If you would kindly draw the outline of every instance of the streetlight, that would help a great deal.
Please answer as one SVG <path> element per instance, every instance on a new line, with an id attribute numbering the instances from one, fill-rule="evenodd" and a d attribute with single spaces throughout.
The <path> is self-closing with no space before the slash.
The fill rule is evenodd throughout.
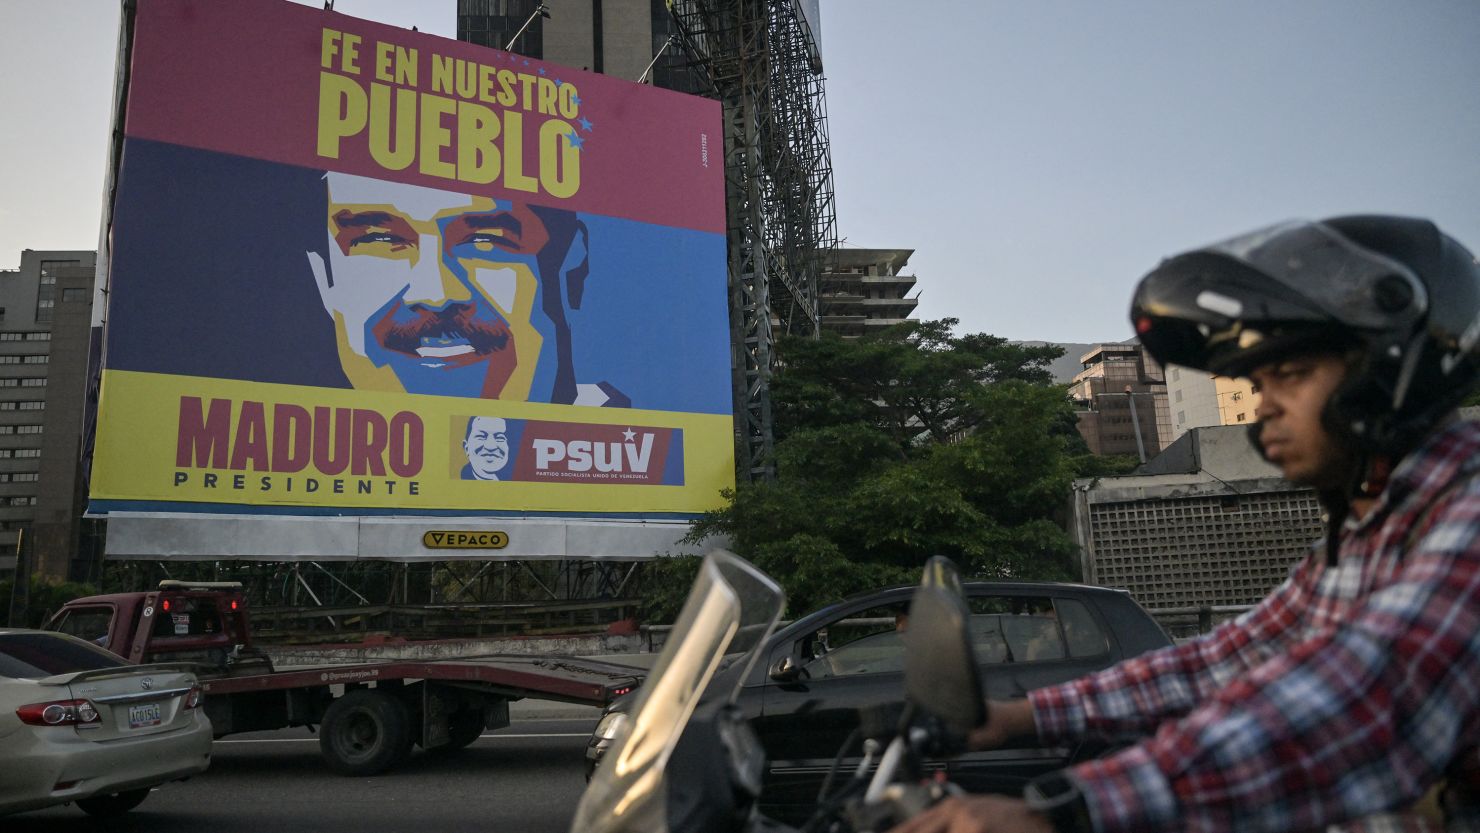
<path id="1" fill-rule="evenodd" d="M 503 51 L 512 51 L 514 45 L 519 38 L 538 16 L 548 19 L 552 18 L 545 3 L 541 2 L 537 6 L 535 10 L 516 33 L 510 40 Z"/>
<path id="2" fill-rule="evenodd" d="M 656 64 L 670 47 L 678 45 L 679 35 L 675 32 L 665 41 L 641 75 L 636 83 L 642 84 L 647 83 L 649 75 Z"/>
<path id="3" fill-rule="evenodd" d="M 1132 424 L 1138 452 L 1139 461 L 1143 464 L 1147 462 L 1142 435 L 1139 423 L 1138 413 L 1135 405 L 1134 396 L 1139 395 L 1155 396 L 1155 392 L 1145 391 L 1133 391 L 1128 385 L 1123 393 L 1109 392 L 1096 393 L 1095 397 L 1126 395 L 1129 403 Z"/>

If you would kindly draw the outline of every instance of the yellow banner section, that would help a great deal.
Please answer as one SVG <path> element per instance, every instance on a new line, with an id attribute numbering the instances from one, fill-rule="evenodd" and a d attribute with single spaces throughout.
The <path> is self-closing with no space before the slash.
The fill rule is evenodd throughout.
<path id="1" fill-rule="evenodd" d="M 721 505 L 720 490 L 733 487 L 733 424 L 728 415 L 613 409 L 332 389 L 110 370 L 103 373 L 91 499 L 269 506 L 293 506 L 383 510 L 554 511 L 600 514 L 645 512 L 698 513 Z"/>

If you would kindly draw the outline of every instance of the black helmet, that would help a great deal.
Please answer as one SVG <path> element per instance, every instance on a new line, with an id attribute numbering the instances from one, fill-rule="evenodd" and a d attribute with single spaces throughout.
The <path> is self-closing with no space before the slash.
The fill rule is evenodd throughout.
<path id="1" fill-rule="evenodd" d="M 1227 375 L 1242 375 L 1262 364 L 1310 350 L 1357 351 L 1361 357 L 1332 401 L 1328 417 L 1370 452 L 1403 453 L 1480 383 L 1480 267 L 1471 253 L 1427 220 L 1386 216 L 1348 216 L 1316 222 L 1288 222 L 1167 259 L 1140 282 L 1132 301 L 1131 320 L 1144 346 L 1159 361 Z"/>

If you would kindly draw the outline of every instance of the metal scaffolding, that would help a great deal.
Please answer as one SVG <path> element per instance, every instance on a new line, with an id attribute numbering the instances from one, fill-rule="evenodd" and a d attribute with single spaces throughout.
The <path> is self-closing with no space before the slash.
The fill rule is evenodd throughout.
<path id="1" fill-rule="evenodd" d="M 612 622 L 637 616 L 641 605 L 643 577 L 637 562 L 577 560 L 487 560 L 399 562 L 377 560 L 272 562 L 250 561 L 193 561 L 159 562 L 138 560 L 111 563 L 104 581 L 107 593 L 153 590 L 161 579 L 241 582 L 252 607 L 253 630 L 268 641 L 340 641 L 375 633 L 425 639 L 458 636 L 488 636 L 521 633 L 604 633 Z"/>
<path id="2" fill-rule="evenodd" d="M 737 455 L 742 476 L 766 479 L 774 474 L 770 376 L 776 357 L 773 343 L 778 334 L 816 337 L 819 325 L 818 277 L 836 246 L 836 222 L 823 79 L 815 39 L 794 0 L 676 0 L 671 5 L 684 62 L 699 81 L 697 87 L 723 104 L 732 357 L 735 381 Z"/>

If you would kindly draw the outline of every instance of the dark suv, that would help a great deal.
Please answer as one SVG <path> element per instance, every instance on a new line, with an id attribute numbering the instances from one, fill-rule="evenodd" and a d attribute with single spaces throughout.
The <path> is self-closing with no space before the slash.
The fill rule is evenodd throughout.
<path id="1" fill-rule="evenodd" d="M 818 791 L 842 744 L 859 724 L 859 708 L 897 702 L 903 699 L 903 644 L 899 633 L 908 626 L 908 607 L 914 586 L 902 586 L 861 595 L 816 611 L 776 631 L 741 687 L 738 704 L 760 737 L 769 759 L 761 801 L 763 810 L 781 819 L 805 817 L 816 803 Z M 964 588 L 972 615 L 969 627 L 988 698 L 1018 698 L 1032 689 L 1069 680 L 1171 643 L 1162 628 L 1124 591 L 1074 584 L 1013 582 L 968 583 Z M 1102 750 L 1028 747 L 969 753 L 929 764 L 971 792 L 1019 792 L 1026 780 Z M 588 777 L 625 719 L 630 697 L 610 705 L 588 745 Z M 841 771 L 849 774 L 862 758 L 857 743 L 841 763 Z M 741 673 L 739 666 L 723 670 L 714 684 L 727 691 L 723 675 Z"/>

